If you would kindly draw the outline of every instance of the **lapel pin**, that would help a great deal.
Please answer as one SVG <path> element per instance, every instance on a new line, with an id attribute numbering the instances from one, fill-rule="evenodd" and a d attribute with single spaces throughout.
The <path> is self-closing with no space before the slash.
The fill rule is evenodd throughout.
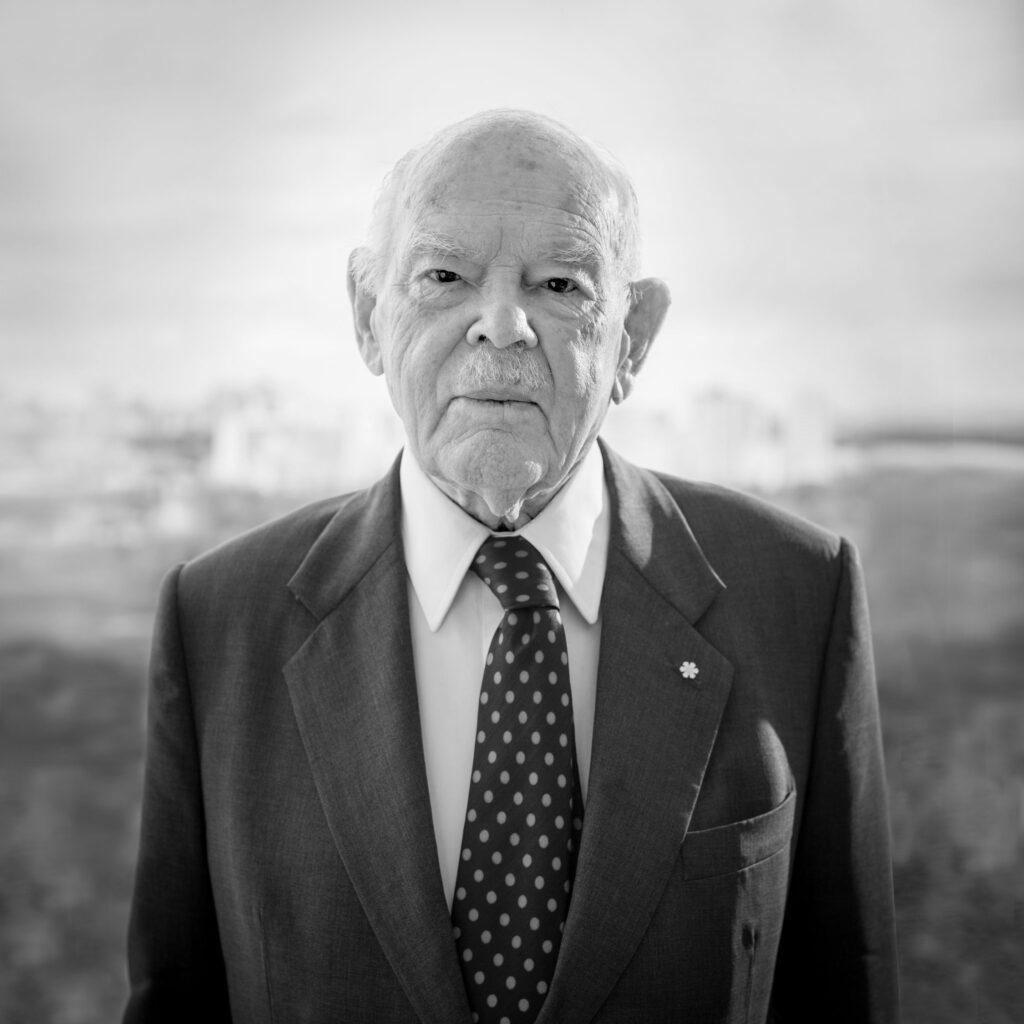
<path id="1" fill-rule="evenodd" d="M 684 661 L 679 667 L 679 671 L 684 679 L 695 680 L 699 673 L 699 668 L 693 661 Z"/>

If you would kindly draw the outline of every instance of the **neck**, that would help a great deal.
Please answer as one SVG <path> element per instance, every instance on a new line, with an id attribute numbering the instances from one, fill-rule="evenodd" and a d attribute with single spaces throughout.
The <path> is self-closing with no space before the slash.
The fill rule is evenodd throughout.
<path id="1" fill-rule="evenodd" d="M 428 474 L 433 483 L 450 499 L 462 508 L 466 513 L 492 530 L 519 530 L 540 513 L 571 477 L 571 473 L 555 487 L 525 495 L 518 491 L 513 492 L 497 490 L 477 491 L 458 486 L 451 482 L 437 476 Z"/>
<path id="2" fill-rule="evenodd" d="M 529 508 L 524 495 L 505 492 L 491 492 L 482 494 L 459 487 L 437 476 L 431 475 L 430 479 L 446 496 L 462 508 L 466 513 L 493 530 L 503 529 L 516 530 L 527 524 L 543 507 L 544 501 L 538 508 L 531 502 Z"/>

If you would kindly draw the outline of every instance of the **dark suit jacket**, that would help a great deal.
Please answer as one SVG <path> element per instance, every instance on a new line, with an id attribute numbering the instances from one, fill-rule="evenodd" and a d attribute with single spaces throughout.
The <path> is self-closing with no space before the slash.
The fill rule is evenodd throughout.
<path id="1" fill-rule="evenodd" d="M 542 1022 L 890 1022 L 898 1017 L 887 817 L 876 696 L 865 602 L 856 556 L 847 543 L 752 499 L 639 470 L 604 449 L 612 506 L 590 783 L 574 895 Z M 170 573 L 162 592 L 152 655 L 149 736 L 140 854 L 129 941 L 132 993 L 125 1022 L 462 1023 L 470 1021 L 437 861 L 424 764 L 409 626 L 397 472 L 387 478 L 366 491 L 314 505 L 246 535 Z M 685 661 L 698 667 L 693 679 L 679 671 Z"/>

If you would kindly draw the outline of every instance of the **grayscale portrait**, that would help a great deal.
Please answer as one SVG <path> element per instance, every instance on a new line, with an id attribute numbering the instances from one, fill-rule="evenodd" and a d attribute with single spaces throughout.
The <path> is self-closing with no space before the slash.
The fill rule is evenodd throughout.
<path id="1" fill-rule="evenodd" d="M 661 4 L 475 9 L 387 3 L 372 10 L 140 8 L 56 0 L 0 14 L 0 121 L 12 143 L 0 153 L 0 338 L 5 349 L 0 478 L 2 784 L 0 1017 L 14 1021 L 423 1022 L 997 1022 L 1020 1019 L 1023 721 L 1016 667 L 1024 621 L 1020 356 L 1021 27 L 999 5 L 873 12 L 837 2 L 761 10 Z"/>

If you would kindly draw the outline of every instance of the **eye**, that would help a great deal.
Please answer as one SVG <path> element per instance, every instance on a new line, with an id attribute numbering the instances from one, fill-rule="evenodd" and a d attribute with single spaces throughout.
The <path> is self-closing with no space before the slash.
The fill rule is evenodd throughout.
<path id="1" fill-rule="evenodd" d="M 460 275 L 450 270 L 440 268 L 436 268 L 428 271 L 428 276 L 436 282 L 446 284 L 461 280 Z"/>
<path id="2" fill-rule="evenodd" d="M 568 278 L 557 277 L 546 280 L 545 285 L 549 290 L 559 294 L 563 294 L 577 290 L 577 286 Z"/>

